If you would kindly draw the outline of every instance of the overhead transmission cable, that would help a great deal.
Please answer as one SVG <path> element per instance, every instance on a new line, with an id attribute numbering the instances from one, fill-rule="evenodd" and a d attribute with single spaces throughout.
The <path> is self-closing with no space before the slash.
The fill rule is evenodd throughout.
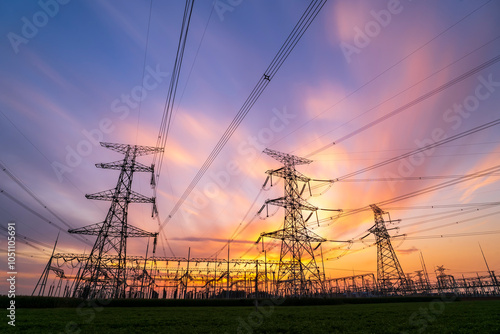
<path id="1" fill-rule="evenodd" d="M 500 124 L 500 118 L 495 120 L 457 134 L 432 143 L 417 149 L 373 165 L 351 173 L 345 175 L 338 178 L 334 179 L 334 181 L 340 181 L 366 172 L 374 169 L 400 160 L 408 157 L 434 148 L 447 143 L 470 135 Z"/>
<path id="2" fill-rule="evenodd" d="M 464 233 L 448 234 L 432 235 L 418 236 L 414 236 L 406 237 L 406 240 L 414 240 L 429 239 L 444 238 L 461 237 L 472 236 L 487 235 L 500 234 L 500 230 L 494 230 L 490 231 L 484 231 L 470 232 Z"/>
<path id="3" fill-rule="evenodd" d="M 156 147 L 164 148 L 162 151 L 154 154 L 153 163 L 156 167 L 156 172 L 157 184 L 163 163 L 164 154 L 169 132 L 175 100 L 180 73 L 182 65 L 189 27 L 194 4 L 194 0 L 186 0 L 184 11 L 182 24 L 177 49 L 176 56 L 167 95 L 165 102 L 164 111 L 160 125 L 159 133 L 157 139 Z"/>
<path id="4" fill-rule="evenodd" d="M 74 228 L 52 210 L 21 180 L 10 171 L 1 160 L 0 163 L 0 169 L 12 180 L 32 198 L 41 206 L 46 210 L 59 221 L 63 224 L 70 229 Z M 61 227 L 50 220 L 46 218 L 31 208 L 23 202 L 17 199 L 12 195 L 7 192 L 3 189 L 0 189 L 0 193 L 1 193 L 14 202 L 44 221 L 52 225 L 62 231 L 69 234 L 67 230 Z M 85 238 L 81 236 L 70 234 L 76 239 L 90 245 L 90 241 Z"/>
<path id="5" fill-rule="evenodd" d="M 165 147 L 167 142 L 175 100 L 184 54 L 194 4 L 194 0 L 186 0 L 185 4 L 181 30 L 179 37 L 175 60 L 166 99 L 158 136 L 157 139 L 156 147 L 164 149 L 154 154 L 152 165 L 154 169 L 156 164 L 155 175 L 151 179 L 154 193 L 154 197 L 156 197 L 156 185 L 158 184 L 164 157 Z M 162 229 L 159 214 L 157 214 L 158 228 L 158 232 L 160 235 Z M 173 251 L 166 236 L 163 237 L 172 255 L 174 255 Z M 163 246 L 164 257 L 167 255 Z"/>
<path id="6" fill-rule="evenodd" d="M 45 160 L 52 166 L 53 162 L 32 142 L 19 127 L 17 127 L 15 123 L 0 109 L 0 114 L 7 119 L 7 120 L 21 135 Z M 64 176 L 64 174 L 59 175 L 58 173 L 58 178 L 59 176 L 61 183 L 63 179 L 63 178 L 67 181 L 76 189 L 81 193 L 86 194 L 68 178 Z M 102 209 L 94 203 L 93 203 L 94 206 L 100 210 Z"/>
<path id="7" fill-rule="evenodd" d="M 272 142 L 272 146 L 273 145 L 283 140 L 297 131 L 304 127 L 315 119 L 319 117 L 354 94 L 373 82 L 387 72 L 395 67 L 400 64 L 411 56 L 419 51 L 438 38 L 473 14 L 489 3 L 494 0 L 491 0 L 481 5 L 457 21 L 423 44 L 418 47 L 398 61 L 381 72 L 345 96 L 335 103 L 315 116 L 293 130 L 282 137 Z M 348 124 L 344 122 L 340 127 L 346 124 Z"/>
<path id="8" fill-rule="evenodd" d="M 176 213 L 204 175 L 231 137 L 263 92 L 273 78 L 305 32 L 318 14 L 326 2 L 326 0 L 312 0 L 304 13 L 264 73 L 230 124 L 204 163 L 174 206 L 164 221 L 161 227 L 165 226 Z"/>
<path id="9" fill-rule="evenodd" d="M 31 243 L 48 249 L 52 249 L 53 247 L 53 245 L 48 244 L 23 235 L 19 233 L 16 230 L 16 241 L 21 240 L 22 240 L 26 243 Z M 8 233 L 9 229 L 4 226 L 1 226 L 0 224 L 0 230 L 4 230 L 3 231 Z"/>
<path id="10" fill-rule="evenodd" d="M 500 54 L 470 70 L 438 87 L 426 93 L 398 108 L 371 122 L 324 146 L 306 155 L 305 157 L 310 157 L 319 153 L 330 147 L 346 140 L 398 114 L 420 103 L 437 94 L 475 74 L 488 67 L 500 61 Z M 370 109 L 371 111 L 394 97 L 402 93 L 402 91 L 396 95 L 388 99 L 376 106 Z"/>
<path id="11" fill-rule="evenodd" d="M 487 176 L 492 173 L 496 173 L 500 172 L 500 164 L 474 173 L 465 175 L 461 178 L 455 179 L 441 183 L 415 191 L 402 195 L 389 199 L 376 203 L 378 206 L 383 207 L 389 204 L 408 199 L 451 186 L 468 181 L 473 180 L 471 179 Z M 368 206 L 348 211 L 345 211 L 339 215 L 341 218 L 361 212 L 372 209 Z"/>
<path id="12" fill-rule="evenodd" d="M 404 177 L 399 177 L 377 178 L 353 179 L 347 179 L 337 180 L 334 182 L 377 182 L 381 181 L 385 182 L 394 181 L 415 181 L 428 180 L 447 179 L 451 179 L 460 178 L 466 175 L 443 175 L 441 176 L 426 176 Z M 331 182 L 331 180 L 314 180 L 312 181 Z M 500 176 L 500 174 L 491 173 L 490 176 Z"/>
<path id="13" fill-rule="evenodd" d="M 149 36 L 152 10 L 153 0 L 150 0 L 149 12 L 147 29 L 146 36 L 145 47 L 143 63 L 142 69 L 141 84 L 141 89 L 144 89 L 144 80 L 146 67 L 147 55 L 149 40 Z M 139 128 L 142 105 L 142 103 L 143 99 L 139 99 L 138 114 L 137 118 L 136 139 L 136 144 L 137 144 L 139 132 Z"/>
<path id="14" fill-rule="evenodd" d="M 73 237 L 74 238 L 87 244 L 88 245 L 92 246 L 92 243 L 86 239 L 82 238 L 81 236 L 70 234 L 67 229 L 64 228 L 60 226 L 56 223 L 45 217 L 36 211 L 31 208 L 27 205 L 13 196 L 3 189 L 0 189 L 0 193 L 26 210 L 50 225 L 54 226 L 56 228 L 60 231 L 67 233 Z"/>

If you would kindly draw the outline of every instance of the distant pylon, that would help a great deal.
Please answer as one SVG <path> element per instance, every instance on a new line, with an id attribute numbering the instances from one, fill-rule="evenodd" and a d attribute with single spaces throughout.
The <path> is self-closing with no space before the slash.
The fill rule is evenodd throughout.
<path id="1" fill-rule="evenodd" d="M 281 240 L 280 262 L 276 282 L 277 294 L 304 295 L 313 290 L 317 291 L 318 287 L 323 290 L 322 276 L 316 262 L 311 242 L 321 243 L 327 240 L 308 230 L 302 214 L 303 210 L 315 212 L 318 208 L 301 198 L 301 192 L 299 188 L 299 182 L 307 183 L 311 180 L 294 169 L 296 165 L 309 164 L 311 160 L 267 149 L 263 152 L 284 164 L 280 169 L 265 171 L 270 177 L 277 176 L 284 179 L 284 196 L 279 198 L 266 201 L 265 203 L 283 207 L 285 211 L 283 229 L 267 233 L 261 233 L 261 237 L 268 237 Z"/>
<path id="2" fill-rule="evenodd" d="M 53 249 L 51 256 L 35 287 L 35 288 L 32 293 L 31 296 L 35 295 L 37 288 L 38 290 L 38 296 L 43 296 L 44 294 L 47 281 L 49 273 L 52 270 L 61 270 L 52 266 L 52 263 L 54 254 L 57 244 L 59 236 L 59 233 L 58 233 Z"/>
<path id="3" fill-rule="evenodd" d="M 125 297 L 127 282 L 126 260 L 127 254 L 127 237 L 156 237 L 156 233 L 148 232 L 128 224 L 127 220 L 129 203 L 153 203 L 153 216 L 156 211 L 155 197 L 150 198 L 132 191 L 133 172 L 149 172 L 154 174 L 154 166 L 149 167 L 136 161 L 136 157 L 163 151 L 162 148 L 110 143 L 101 143 L 102 146 L 125 155 L 124 160 L 108 163 L 95 164 L 99 168 L 121 170 L 115 189 L 108 190 L 85 196 L 89 199 L 110 200 L 111 204 L 106 217 L 103 222 L 76 229 L 69 230 L 70 233 L 91 235 L 97 235 L 97 239 L 82 269 L 77 276 L 73 291 L 73 297 L 88 298 L 108 297 L 117 298 Z"/>
<path id="4" fill-rule="evenodd" d="M 406 293 L 408 286 L 407 280 L 390 241 L 391 236 L 388 233 L 383 216 L 386 212 L 382 211 L 377 205 L 370 205 L 374 213 L 375 219 L 375 225 L 369 229 L 369 232 L 374 233 L 377 247 L 377 279 L 380 291 L 383 293 Z"/>

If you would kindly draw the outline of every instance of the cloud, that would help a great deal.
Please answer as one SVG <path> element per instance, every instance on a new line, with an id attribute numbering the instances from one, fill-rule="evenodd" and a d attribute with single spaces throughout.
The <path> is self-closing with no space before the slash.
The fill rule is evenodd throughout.
<path id="1" fill-rule="evenodd" d="M 174 238 L 170 238 L 170 240 L 175 241 L 179 241 L 200 242 L 206 242 L 208 241 L 222 243 L 226 243 L 229 241 L 226 239 L 219 238 L 203 237 L 172 237 Z M 235 240 L 230 243 L 254 244 L 255 242 L 256 241 L 244 240 Z"/>
<path id="2" fill-rule="evenodd" d="M 404 249 L 396 249 L 395 251 L 403 255 L 408 255 L 419 251 L 419 249 L 414 246 L 410 247 L 412 248 Z"/>

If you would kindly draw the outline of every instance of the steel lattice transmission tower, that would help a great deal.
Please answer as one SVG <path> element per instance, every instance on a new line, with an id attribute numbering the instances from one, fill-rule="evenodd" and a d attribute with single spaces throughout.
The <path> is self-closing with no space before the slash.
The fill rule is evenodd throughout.
<path id="1" fill-rule="evenodd" d="M 98 163 L 95 167 L 107 169 L 119 170 L 120 174 L 115 188 L 97 193 L 84 196 L 89 199 L 112 201 L 106 217 L 103 222 L 76 229 L 69 230 L 70 233 L 91 235 L 96 235 L 97 239 L 82 269 L 78 274 L 73 289 L 73 297 L 89 298 L 106 297 L 121 298 L 125 297 L 127 282 L 126 258 L 127 254 L 127 237 L 152 237 L 156 238 L 157 234 L 146 231 L 128 224 L 127 220 L 129 203 L 153 203 L 153 216 L 156 212 L 155 197 L 147 197 L 131 190 L 134 172 L 152 172 L 152 180 L 151 184 L 154 188 L 154 165 L 146 166 L 136 161 L 137 157 L 163 151 L 163 148 L 110 143 L 100 143 L 104 147 L 125 155 L 123 160 L 107 163 Z"/>
<path id="2" fill-rule="evenodd" d="M 387 214 L 377 206 L 378 205 L 370 205 L 374 213 L 375 219 L 375 225 L 369 229 L 369 232 L 374 233 L 377 247 L 377 279 L 380 291 L 384 293 L 405 293 L 408 287 L 407 280 L 390 241 L 391 237 L 386 227 L 383 214 Z"/>
<path id="3" fill-rule="evenodd" d="M 308 183 L 311 179 L 296 171 L 295 166 L 309 164 L 311 160 L 271 150 L 265 148 L 264 153 L 281 162 L 284 166 L 278 169 L 265 171 L 271 177 L 275 175 L 284 179 L 284 196 L 279 198 L 266 201 L 265 203 L 283 207 L 285 211 L 283 228 L 274 232 L 262 233 L 260 237 L 268 237 L 281 240 L 281 247 L 278 274 L 276 278 L 276 286 L 278 294 L 304 295 L 313 291 L 323 290 L 322 276 L 316 262 L 311 242 L 321 243 L 327 240 L 308 230 L 301 211 L 305 210 L 313 212 L 319 209 L 303 199 L 301 193 L 304 187 L 299 191 L 299 182 Z"/>

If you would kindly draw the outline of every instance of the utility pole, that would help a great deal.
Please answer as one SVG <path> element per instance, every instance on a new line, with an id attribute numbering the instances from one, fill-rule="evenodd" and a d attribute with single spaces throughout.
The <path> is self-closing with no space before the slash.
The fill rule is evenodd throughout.
<path id="1" fill-rule="evenodd" d="M 256 266 L 255 287 L 255 297 L 257 300 L 258 296 L 258 262 L 260 261 L 256 260 Z"/>
<path id="2" fill-rule="evenodd" d="M 87 199 L 103 200 L 112 201 L 106 217 L 103 222 L 76 229 L 70 229 L 69 232 L 75 234 L 96 235 L 97 239 L 85 263 L 74 284 L 73 297 L 86 298 L 124 298 L 127 285 L 127 271 L 126 267 L 127 255 L 127 237 L 156 237 L 155 233 L 148 232 L 128 224 L 128 203 L 153 203 L 153 217 L 156 212 L 155 197 L 150 198 L 133 191 L 132 186 L 134 172 L 148 172 L 154 174 L 154 165 L 146 166 L 136 161 L 137 157 L 163 151 L 163 148 L 100 142 L 101 146 L 124 155 L 124 159 L 120 161 L 96 164 L 96 167 L 106 169 L 119 170 L 120 174 L 115 188 L 86 196 Z M 113 255 L 117 255 L 117 263 L 112 262 Z"/>
<path id="3" fill-rule="evenodd" d="M 431 293 L 431 286 L 429 277 L 428 272 L 426 268 L 425 262 L 423 256 L 422 251 L 420 251 L 420 258 L 423 271 L 425 276 L 426 286 L 429 293 Z"/>
<path id="4" fill-rule="evenodd" d="M 190 254 L 190 246 L 188 249 L 188 253 L 187 264 L 185 277 L 184 290 L 183 299 L 186 299 L 187 290 L 188 286 L 189 274 Z"/>
<path id="5" fill-rule="evenodd" d="M 478 241 L 479 247 L 480 249 L 484 260 L 489 274 L 491 278 L 495 293 L 499 294 L 500 292 L 500 286 L 498 281 L 495 275 L 494 271 L 491 271 L 488 264 L 481 246 L 479 242 Z"/>
<path id="6" fill-rule="evenodd" d="M 229 299 L 229 295 L 230 279 L 230 241 L 228 239 L 228 250 L 227 267 L 227 283 L 226 298 Z"/>
<path id="7" fill-rule="evenodd" d="M 267 296 L 268 290 L 268 285 L 267 268 L 267 252 L 264 248 L 264 257 L 265 273 L 265 292 Z"/>
<path id="8" fill-rule="evenodd" d="M 52 269 L 52 262 L 57 244 L 59 236 L 59 233 L 58 233 L 53 249 L 51 256 L 47 264 L 38 281 L 32 293 L 33 297 L 36 291 L 38 287 L 39 289 L 38 296 L 43 296 L 44 294 L 45 288 L 49 273 Z"/>

